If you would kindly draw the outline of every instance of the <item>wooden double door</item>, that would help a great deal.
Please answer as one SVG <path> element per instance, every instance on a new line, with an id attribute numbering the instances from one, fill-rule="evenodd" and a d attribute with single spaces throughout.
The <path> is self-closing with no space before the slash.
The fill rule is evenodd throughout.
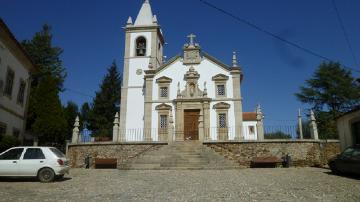
<path id="1" fill-rule="evenodd" d="M 199 122 L 200 110 L 194 109 L 196 110 L 184 110 L 184 140 L 199 140 L 198 126 Z"/>

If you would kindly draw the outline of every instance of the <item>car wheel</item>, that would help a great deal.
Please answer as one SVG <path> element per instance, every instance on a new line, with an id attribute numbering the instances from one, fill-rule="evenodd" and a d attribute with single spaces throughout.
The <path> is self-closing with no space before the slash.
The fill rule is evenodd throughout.
<path id="1" fill-rule="evenodd" d="M 329 164 L 330 170 L 331 168 L 332 173 L 337 174 L 339 174 L 339 171 L 337 170 L 334 162 L 333 162 Z"/>
<path id="2" fill-rule="evenodd" d="M 38 174 L 38 178 L 40 181 L 41 182 L 46 183 L 51 182 L 55 179 L 55 175 L 54 171 L 50 168 L 44 168 L 40 170 Z"/>

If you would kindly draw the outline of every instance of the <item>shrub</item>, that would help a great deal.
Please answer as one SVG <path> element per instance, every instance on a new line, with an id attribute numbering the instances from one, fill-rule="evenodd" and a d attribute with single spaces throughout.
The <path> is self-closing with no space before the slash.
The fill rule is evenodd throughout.
<path id="1" fill-rule="evenodd" d="M 12 147 L 18 146 L 20 145 L 20 141 L 15 137 L 10 135 L 6 135 L 1 139 L 0 146 L 0 152 L 2 152 Z"/>

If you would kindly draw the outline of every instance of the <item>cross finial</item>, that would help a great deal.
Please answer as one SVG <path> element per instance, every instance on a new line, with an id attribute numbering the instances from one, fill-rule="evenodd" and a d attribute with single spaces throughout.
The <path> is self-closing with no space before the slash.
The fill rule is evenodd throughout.
<path id="1" fill-rule="evenodd" d="M 188 45 L 193 46 L 194 44 L 194 38 L 197 36 L 193 34 L 189 34 L 191 35 L 187 36 L 189 39 L 190 40 L 190 44 Z"/>

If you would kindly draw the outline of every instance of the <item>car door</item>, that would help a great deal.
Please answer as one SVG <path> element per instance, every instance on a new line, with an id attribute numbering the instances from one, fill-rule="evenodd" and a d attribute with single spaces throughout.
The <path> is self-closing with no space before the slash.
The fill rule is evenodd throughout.
<path id="1" fill-rule="evenodd" d="M 45 156 L 41 148 L 27 148 L 23 156 L 23 157 L 19 163 L 19 175 L 24 176 L 36 176 L 39 169 L 45 166 L 46 160 Z"/>
<path id="2" fill-rule="evenodd" d="M 18 164 L 24 150 L 24 148 L 14 148 L 7 151 L 0 155 L 0 175 L 3 176 L 17 176 L 18 174 Z"/>
<path id="3" fill-rule="evenodd" d="M 352 164 L 350 168 L 352 170 L 349 172 L 355 173 L 360 175 L 360 149 L 355 149 L 352 154 Z"/>
<path id="4" fill-rule="evenodd" d="M 336 166 L 338 170 L 345 173 L 350 172 L 351 172 L 352 159 L 352 154 L 354 150 L 352 147 L 348 147 L 350 148 L 345 149 L 340 156 L 336 161 Z"/>

